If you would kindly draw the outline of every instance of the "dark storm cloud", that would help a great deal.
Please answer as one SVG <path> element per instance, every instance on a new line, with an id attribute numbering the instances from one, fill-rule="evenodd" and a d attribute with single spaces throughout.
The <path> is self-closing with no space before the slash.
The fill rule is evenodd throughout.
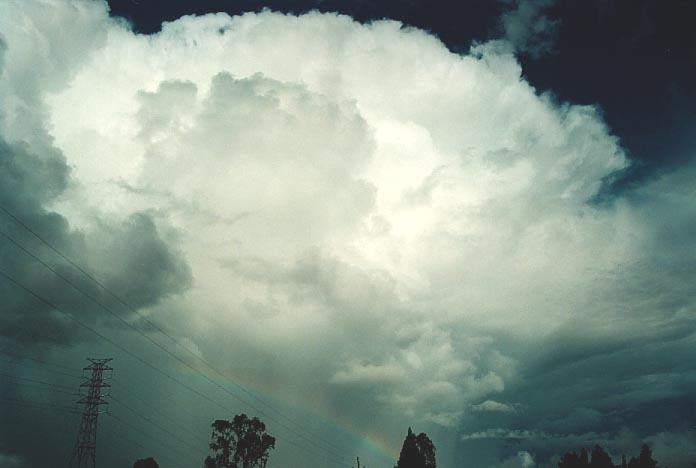
<path id="1" fill-rule="evenodd" d="M 135 308 L 143 308 L 157 304 L 161 299 L 175 293 L 184 291 L 191 283 L 191 275 L 188 267 L 180 253 L 167 244 L 160 234 L 151 216 L 142 212 L 135 212 L 124 222 L 114 226 L 108 226 L 109 234 L 91 241 L 94 251 L 92 253 L 93 263 L 97 263 L 98 259 L 107 259 L 101 269 L 107 286 L 113 291 L 119 291 L 119 295 Z"/>
<path id="2" fill-rule="evenodd" d="M 561 20 L 549 17 L 545 11 L 554 4 L 554 0 L 503 0 L 503 4 L 508 5 L 509 9 L 502 14 L 500 19 L 503 37 L 512 44 L 517 51 L 528 55 L 534 59 L 554 51 L 555 42 Z"/>
<path id="3" fill-rule="evenodd" d="M 476 460 L 482 466 L 488 466 L 520 450 L 531 453 L 539 466 L 554 466 L 556 457 L 569 449 L 590 448 L 596 444 L 606 447 L 617 462 L 621 453 L 635 454 L 642 442 L 665 439 L 664 433 L 673 432 L 673 439 L 680 442 L 675 446 L 663 444 L 656 448 L 656 457 L 661 461 L 670 460 L 670 466 L 690 466 L 696 443 L 696 439 L 691 432 L 696 416 L 692 396 L 696 391 L 696 372 L 693 368 L 693 347 L 696 342 L 696 321 L 691 317 L 683 317 L 670 324 L 656 327 L 647 320 L 643 329 L 628 328 L 624 335 L 603 336 L 601 329 L 588 333 L 580 323 L 572 324 L 532 347 L 513 343 L 500 336 L 498 341 L 502 350 L 525 356 L 525 365 L 519 369 L 520 378 L 509 384 L 497 398 L 515 404 L 517 411 L 495 411 L 497 405 L 489 405 L 489 411 L 476 410 L 466 414 L 462 420 L 463 443 L 460 447 L 459 458 Z"/>
<path id="4" fill-rule="evenodd" d="M 696 213 L 691 203 L 683 203 L 690 197 L 693 168 L 680 174 L 649 183 L 632 198 L 633 207 L 654 220 L 648 236 L 643 259 L 617 273 L 606 274 L 602 285 L 593 286 L 593 300 L 584 305 L 581 312 L 532 346 L 511 336 L 495 335 L 496 346 L 506 355 L 521 356 L 519 374 L 496 399 L 517 411 L 496 411 L 498 404 L 478 405 L 476 410 L 464 415 L 461 426 L 464 439 L 459 452 L 460 460 L 476 460 L 482 466 L 491 466 L 518 451 L 529 452 L 540 466 L 554 466 L 558 456 L 571 448 L 590 447 L 598 443 L 607 448 L 618 462 L 621 453 L 635 454 L 642 442 L 652 443 L 658 461 L 677 467 L 691 466 L 696 448 L 696 439 L 693 430 L 696 414 L 693 396 L 696 392 L 696 372 L 693 365 L 696 340 L 696 319 L 692 312 L 695 297 L 696 271 L 690 250 Z"/>
<path id="5" fill-rule="evenodd" d="M 0 33 L 0 74 L 4 68 L 5 52 L 7 48 L 7 45 L 3 36 Z"/>
<path id="6" fill-rule="evenodd" d="M 148 214 L 136 212 L 124 220 L 100 218 L 91 229 L 72 229 L 68 218 L 46 208 L 62 195 L 71 184 L 70 170 L 60 151 L 50 148 L 38 155 L 27 144 L 0 142 L 0 205 L 29 226 L 67 256 L 98 277 L 100 281 L 135 308 L 153 306 L 169 295 L 184 291 L 191 281 L 190 269 L 179 252 L 169 246 Z M 54 374 L 40 366 L 27 366 L 28 361 L 13 361 L 13 354 L 46 353 L 52 363 L 59 359 L 78 373 L 84 363 L 82 359 L 75 361 L 68 356 L 69 350 L 82 341 L 90 342 L 84 353 L 104 352 L 91 334 L 4 278 L 0 279 L 0 338 L 2 372 L 0 398 L 4 403 L 0 411 L 0 467 L 33 468 L 50 465 L 68 456 L 77 426 L 75 416 L 51 407 L 72 408 L 72 396 L 45 388 L 36 382 L 49 382 L 53 385 L 73 387 L 77 381 L 61 374 Z M 0 269 L 83 322 L 105 331 L 104 326 L 116 322 L 107 313 L 4 237 L 0 236 Z M 131 313 L 92 283 L 2 211 L 0 215 L 0 230 L 39 257 L 80 289 L 126 318 Z M 38 451 L 32 441 L 42 439 L 42 449 Z M 29 378 L 29 382 L 20 383 L 15 378 Z M 18 400 L 18 405 L 7 405 L 8 400 Z M 124 344 L 127 335 L 118 340 Z M 56 344 L 61 351 L 56 353 Z"/>
<path id="7" fill-rule="evenodd" d="M 101 23 L 92 21 L 102 7 L 97 3 L 67 4 L 61 9 L 49 4 L 32 3 L 22 12 L 28 22 L 17 21 L 4 28 L 0 37 L 0 64 L 3 68 L 1 93 L 4 101 L 0 119 L 0 205 L 8 212 L 0 211 L 0 229 L 7 237 L 0 238 L 0 263 L 4 272 L 59 307 L 92 324 L 108 315 L 98 306 L 24 251 L 23 246 L 81 290 L 100 302 L 125 315 L 130 313 L 12 218 L 14 216 L 72 260 L 94 274 L 108 287 L 136 308 L 151 307 L 167 296 L 185 290 L 191 280 L 189 269 L 181 254 L 169 245 L 148 213 L 137 212 L 115 219 L 102 215 L 87 215 L 87 225 L 76 228 L 69 218 L 51 209 L 71 189 L 79 189 L 62 152 L 54 146 L 47 119 L 45 93 L 63 88 L 72 75 L 93 48 L 103 44 L 106 36 Z M 79 327 L 3 277 L 0 284 L 5 304 L 0 314 L 0 335 L 29 346 L 33 343 L 68 343 L 83 333 Z M 55 28 L 70 29 L 74 34 L 59 34 L 59 39 L 45 40 Z"/>
<path id="8" fill-rule="evenodd" d="M 99 220 L 97 229 L 88 231 L 72 230 L 66 218 L 44 207 L 62 194 L 70 182 L 68 166 L 60 153 L 53 149 L 40 156 L 33 153 L 27 144 L 0 142 L 0 205 L 53 245 L 68 257 L 96 274 L 107 287 L 118 294 L 135 308 L 152 306 L 164 297 L 185 289 L 190 281 L 190 273 L 184 259 L 161 238 L 151 217 L 144 213 L 135 213 L 124 221 Z M 6 306 L 0 318 L 2 335 L 23 342 L 44 342 L 67 343 L 81 329 L 3 277 L 1 287 Z M 91 322 L 107 314 L 97 306 L 7 238 L 3 236 L 0 248 L 3 271 L 61 308 Z M 90 281 L 38 240 L 7 213 L 3 211 L 0 216 L 0 231 L 40 258 L 79 288 L 102 303 L 113 306 L 113 300 Z M 117 307 L 119 313 L 130 312 Z"/>
<path id="9" fill-rule="evenodd" d="M 68 255 L 75 254 L 65 219 L 58 215 L 44 211 L 42 205 L 66 189 L 68 169 L 63 157 L 55 153 L 42 159 L 30 153 L 27 145 L 17 144 L 11 145 L 3 141 L 0 145 L 0 204 L 30 224 L 61 248 L 65 248 Z M 50 319 L 50 310 L 3 278 L 1 286 L 6 305 L 1 316 L 3 336 L 29 341 L 44 341 L 65 342 L 71 335 L 71 326 L 67 320 Z M 30 281 L 38 291 L 52 288 L 56 281 L 48 272 L 33 266 L 33 261 L 3 236 L 0 252 L 2 259 L 3 271 L 23 282 Z M 0 222 L 0 228 L 3 233 L 24 244 L 31 239 L 30 235 L 3 212 Z M 30 245 L 36 249 L 38 243 L 35 239 Z M 33 324 L 42 325 L 36 328 Z"/>

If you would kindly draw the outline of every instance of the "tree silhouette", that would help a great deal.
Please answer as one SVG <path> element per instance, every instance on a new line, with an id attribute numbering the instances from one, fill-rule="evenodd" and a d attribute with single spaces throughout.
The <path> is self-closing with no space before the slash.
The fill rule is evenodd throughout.
<path id="1" fill-rule="evenodd" d="M 652 451 L 647 444 L 643 444 L 641 448 L 640 454 L 638 458 L 634 458 L 632 457 L 628 464 L 628 468 L 658 468 L 657 462 L 652 458 Z"/>
<path id="2" fill-rule="evenodd" d="M 133 468 L 159 468 L 158 464 L 154 459 L 150 457 L 151 458 L 142 459 L 138 460 L 134 463 Z"/>
<path id="3" fill-rule="evenodd" d="M 361 465 L 359 457 L 356 457 L 357 463 L 357 468 L 367 468 L 363 465 Z M 355 467 L 350 467 L 353 468 Z"/>
<path id="4" fill-rule="evenodd" d="M 590 467 L 595 468 L 615 468 L 610 456 L 599 445 L 595 445 L 591 455 Z"/>
<path id="5" fill-rule="evenodd" d="M 245 413 L 234 417 L 232 421 L 222 420 L 216 420 L 212 425 L 212 440 L 209 446 L 213 454 L 207 457 L 204 464 L 205 468 L 265 468 L 270 450 L 275 447 L 275 438 L 265 433 L 265 424 L 255 417 L 250 419 Z"/>
<path id="6" fill-rule="evenodd" d="M 558 468 L 579 468 L 583 467 L 596 468 L 659 468 L 657 463 L 652 457 L 652 452 L 647 444 L 643 444 L 638 458 L 632 457 L 628 463 L 624 454 L 622 456 L 620 465 L 615 465 L 607 452 L 600 445 L 595 445 L 591 455 L 590 461 L 588 461 L 588 454 L 587 450 L 583 448 L 579 454 L 574 451 L 565 453 L 560 459 L 558 463 Z"/>
<path id="7" fill-rule="evenodd" d="M 591 466 L 588 458 L 588 454 L 586 448 L 582 448 L 579 455 L 576 451 L 568 452 L 562 456 L 558 463 L 558 468 L 583 468 Z M 595 447 L 598 448 L 599 446 Z"/>
<path id="8" fill-rule="evenodd" d="M 579 458 L 578 454 L 574 451 L 570 452 L 566 452 L 561 458 L 558 463 L 558 468 L 575 468 L 580 466 Z"/>
<path id="9" fill-rule="evenodd" d="M 425 433 L 420 433 L 417 437 L 412 431 L 409 426 L 408 432 L 403 444 L 397 464 L 395 468 L 436 468 L 435 446 Z"/>

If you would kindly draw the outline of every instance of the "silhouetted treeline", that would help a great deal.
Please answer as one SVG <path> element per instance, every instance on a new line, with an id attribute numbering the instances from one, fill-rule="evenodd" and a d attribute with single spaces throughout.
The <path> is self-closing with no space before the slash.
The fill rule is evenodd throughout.
<path id="1" fill-rule="evenodd" d="M 626 456 L 622 455 L 621 465 L 614 464 L 610 456 L 601 446 L 596 444 L 590 455 L 585 448 L 582 448 L 579 453 L 574 451 L 565 453 L 558 463 L 558 468 L 581 468 L 585 467 L 594 468 L 659 468 L 657 462 L 653 459 L 651 450 L 647 444 L 643 444 L 638 457 L 633 457 L 627 462 Z"/>
<path id="2" fill-rule="evenodd" d="M 235 416 L 232 420 L 217 420 L 212 423 L 212 440 L 209 446 L 211 453 L 204 461 L 203 468 L 265 468 L 268 460 L 270 450 L 275 449 L 275 438 L 266 433 L 265 424 L 255 417 L 251 418 L 243 414 Z M 409 427 L 395 468 L 436 468 L 435 446 L 425 433 L 415 434 Z M 135 461 L 133 468 L 159 468 L 157 462 L 152 458 Z M 359 463 L 361 459 L 357 458 L 357 468 L 366 468 Z M 558 465 L 566 468 L 577 465 Z"/>
<path id="3" fill-rule="evenodd" d="M 265 424 L 255 417 L 250 418 L 244 414 L 235 416 L 232 420 L 217 420 L 213 422 L 212 440 L 209 446 L 211 453 L 204 461 L 203 468 L 265 468 L 267 463 L 270 451 L 275 448 L 275 438 L 266 433 Z M 609 454 L 599 445 L 595 446 L 590 454 L 584 447 L 579 452 L 573 451 L 565 453 L 558 462 L 558 468 L 660 468 L 657 461 L 653 459 L 652 451 L 647 444 L 643 444 L 637 457 L 631 457 L 629 461 L 623 453 L 620 464 L 615 464 Z M 436 468 L 435 446 L 425 433 L 415 434 L 409 427 L 395 468 Z M 133 468 L 159 468 L 157 462 L 152 458 L 135 461 Z M 358 468 L 362 468 L 358 457 L 357 462 Z"/>

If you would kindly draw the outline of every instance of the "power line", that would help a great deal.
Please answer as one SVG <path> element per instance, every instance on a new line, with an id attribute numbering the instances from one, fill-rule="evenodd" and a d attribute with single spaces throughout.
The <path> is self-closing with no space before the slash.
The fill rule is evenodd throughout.
<path id="1" fill-rule="evenodd" d="M 12 376 L 12 378 L 23 381 L 21 386 L 42 390 L 47 390 L 50 388 L 53 392 L 57 392 L 70 395 L 75 395 L 74 392 L 66 391 L 71 388 L 46 382 Z M 111 399 L 134 414 L 168 435 L 189 446 L 189 448 L 195 448 L 150 419 L 144 416 L 134 409 L 112 395 L 109 395 Z M 132 429 L 139 430 L 132 425 L 127 423 L 120 418 L 109 412 L 105 414 L 118 420 L 122 423 L 127 425 Z M 77 414 L 74 409 L 62 407 L 58 407 L 54 405 L 54 407 L 66 410 L 73 414 Z M 31 385 L 23 382 L 30 382 L 34 384 L 38 383 L 49 388 Z M 285 440 L 298 448 L 305 449 L 291 441 Z M 164 445 L 164 443 L 150 435 L 146 434 L 154 440 Z M 139 399 L 144 402 L 141 398 L 134 394 L 130 396 Z M 29 402 L 33 405 L 41 407 L 38 403 Z M 4 403 L 6 404 L 15 402 L 20 400 L 14 400 Z M 0 376 L 7 376 L 7 374 L 0 374 Z M 207 443 L 203 444 L 207 448 Z M 47 406 L 46 409 L 52 409 Z M 183 427 L 177 424 L 181 428 Z M 142 433 L 143 431 L 138 431 Z"/>
<path id="2" fill-rule="evenodd" d="M 0 405 L 23 406 L 49 410 L 58 412 L 75 413 L 73 409 L 48 403 L 45 403 L 22 399 L 1 399 Z M 110 417 L 132 430 L 148 437 L 157 442 L 169 451 L 177 451 L 174 447 L 168 445 L 164 442 L 145 432 L 133 425 L 109 413 L 105 413 Z M 143 445 L 125 436 L 112 428 L 106 427 L 107 432 L 114 434 L 115 436 L 141 448 L 143 450 L 147 450 Z M 179 468 L 184 467 L 175 462 L 173 458 L 169 458 L 165 453 L 164 459 L 166 458 Z"/>
<path id="3" fill-rule="evenodd" d="M 50 409 L 69 412 L 73 412 L 73 408 L 64 407 L 51 404 L 46 404 L 23 399 L 0 399 L 0 404 L 6 405 L 30 406 L 45 409 Z"/>
<path id="4" fill-rule="evenodd" d="M 75 392 L 71 392 L 63 389 L 49 386 L 38 386 L 10 378 L 11 379 L 5 381 L 23 388 L 28 388 L 38 390 L 50 391 L 52 393 L 59 393 L 67 395 L 76 396 Z"/>
<path id="5" fill-rule="evenodd" d="M 70 387 L 59 385 L 53 383 L 40 381 L 33 379 L 28 379 L 9 374 L 0 373 L 0 376 L 17 381 L 15 383 L 24 387 L 45 390 L 49 389 L 52 391 L 71 395 L 75 395 L 74 391 L 68 391 Z M 162 416 L 181 429 L 188 431 L 188 428 L 184 428 L 183 425 L 164 413 L 157 412 Z M 149 406 L 149 402 L 146 401 L 136 393 L 132 393 L 130 396 Z M 124 406 L 127 406 L 121 400 L 116 398 L 113 394 L 109 397 L 114 401 Z M 45 361 L 39 361 L 44 365 L 49 365 L 51 364 Z M 30 382 L 33 384 L 40 384 L 43 386 L 34 386 L 25 382 Z M 135 413 L 136 411 L 129 407 L 126 408 Z M 112 377 L 111 381 L 115 383 L 116 379 Z M 72 377 L 84 378 L 79 376 L 70 375 Z M 205 442 L 203 446 L 207 446 L 207 442 Z M 138 417 L 143 417 L 138 413 Z M 49 371 L 49 369 L 43 369 Z"/>
<path id="6" fill-rule="evenodd" d="M 44 368 L 43 371 L 52 373 L 58 375 L 60 375 L 77 379 L 81 379 L 83 377 L 72 374 L 66 373 L 67 372 L 58 371 L 51 369 Z M 0 358 L 6 361 L 15 362 L 19 360 L 19 359 L 12 357 L 1 356 Z M 27 359 L 34 360 L 30 358 L 25 358 L 23 359 Z M 0 352 L 0 354 L 5 354 L 3 353 Z"/>
<path id="7" fill-rule="evenodd" d="M 83 267 L 63 253 L 56 247 L 6 208 L 0 205 L 0 209 L 8 216 L 21 226 L 60 257 L 71 265 L 116 300 L 162 334 L 179 347 L 231 384 L 278 415 L 292 424 L 302 431 L 331 447 L 340 451 L 345 450 L 334 444 L 311 432 L 276 408 L 242 386 L 220 371 L 204 358 L 188 347 L 182 344 L 174 337 L 167 333 L 164 329 L 144 315 L 117 294 L 111 290 Z M 16 244 L 16 242 L 4 233 L 3 235 Z"/>
<path id="8" fill-rule="evenodd" d="M 73 314 L 66 312 L 2 270 L 0 270 L 0 275 L 41 302 L 48 307 L 60 313 L 83 328 L 89 331 L 134 359 L 170 380 L 209 402 L 231 413 L 235 412 L 234 411 L 198 390 L 192 387 L 166 372 L 155 365 L 135 354 L 127 348 L 104 335 L 95 329 L 76 318 Z M 318 455 L 326 460 L 338 465 L 351 466 L 343 462 L 329 458 L 290 439 L 278 436 L 277 438 L 286 442 L 314 455 Z"/>
<path id="9" fill-rule="evenodd" d="M 148 417 L 142 414 L 129 406 L 119 399 L 112 396 L 111 397 L 112 400 L 136 416 L 145 421 L 149 424 L 157 428 L 171 437 L 195 451 L 200 450 L 200 447 L 196 447 L 190 444 L 172 432 L 158 424 Z"/>
<path id="10" fill-rule="evenodd" d="M 46 268 L 72 287 L 125 325 L 133 330 L 164 352 L 169 355 L 183 365 L 200 375 L 209 383 L 221 389 L 228 394 L 255 411 L 263 415 L 291 433 L 313 445 L 319 450 L 325 451 L 333 456 L 340 458 L 343 456 L 319 445 L 312 439 L 303 434 L 299 434 L 295 432 L 285 424 L 249 402 L 232 392 L 224 386 L 213 380 L 198 369 L 182 359 L 171 351 L 115 312 L 96 298 L 83 290 L 73 282 L 26 248 L 20 243 L 4 232 L 0 231 L 0 236 L 4 237 L 28 255 L 37 261 Z"/>
<path id="11" fill-rule="evenodd" d="M 0 353 L 13 358 L 16 360 L 29 360 L 44 365 L 62 369 L 71 371 L 75 368 L 67 366 L 48 362 L 42 359 L 32 357 L 9 352 L 0 350 Z M 80 376 L 69 374 L 65 374 L 77 378 L 83 378 Z"/>
<path id="12" fill-rule="evenodd" d="M 124 408 L 132 413 L 183 444 L 194 450 L 199 450 L 200 448 L 191 445 L 166 429 L 127 405 L 119 399 L 115 398 L 112 394 L 110 398 Z M 37 407 L 39 408 L 64 410 L 74 414 L 77 412 L 73 409 L 49 403 L 43 403 L 22 399 L 5 399 L 3 404 L 11 404 L 20 403 Z M 22 386 L 42 390 L 50 390 L 53 392 L 57 392 L 70 395 L 74 395 L 76 393 L 63 390 L 64 387 L 42 382 L 47 387 L 38 386 L 22 383 Z M 17 378 L 23 380 L 27 380 L 35 384 L 37 381 L 29 379 L 25 379 Z M 202 447 L 207 447 L 207 442 L 202 444 Z M 186 455 L 183 451 L 178 453 Z M 114 415 L 110 413 L 105 413 L 111 416 Z M 131 425 L 130 428 L 138 429 Z M 121 419 L 114 416 L 114 419 Z M 173 449 L 168 447 L 169 451 Z M 126 422 L 121 420 L 124 424 Z"/>
<path id="13" fill-rule="evenodd" d="M 143 445 L 138 442 L 107 426 L 103 428 L 118 438 L 122 439 L 129 443 L 138 447 L 145 453 L 149 453 L 149 450 L 144 447 Z M 162 457 L 168 460 L 172 466 L 179 468 L 184 468 L 183 465 L 178 464 L 178 463 L 174 458 L 170 458 L 167 454 L 167 452 L 165 452 Z M 168 450 L 170 451 L 173 449 L 162 442 L 158 439 L 152 438 L 162 445 Z M 136 428 L 132 428 L 132 430 L 139 432 L 142 434 L 144 433 Z"/>
<path id="14" fill-rule="evenodd" d="M 286 415 L 233 380 L 191 349 L 185 346 L 159 326 L 145 316 L 74 261 L 64 254 L 19 218 L 4 207 L 0 205 L 0 210 L 29 232 L 41 242 L 124 306 L 165 336 L 177 346 L 185 351 L 226 381 L 282 418 L 310 437 L 300 434 L 296 435 L 318 448 L 340 458 L 346 455 L 342 448 L 308 430 L 302 425 Z M 241 398 L 210 378 L 198 369 L 183 361 L 179 357 L 103 304 L 91 295 L 85 292 L 69 279 L 50 266 L 6 233 L 0 231 L 1 235 L 63 280 L 112 315 L 156 346 L 184 365 L 200 375 L 210 383 L 218 387 L 255 411 L 271 420 L 287 430 L 293 431 L 282 423 L 264 411 Z M 322 442 L 325 447 L 320 446 L 317 441 Z"/>
<path id="15" fill-rule="evenodd" d="M 194 452 L 202 451 L 200 447 L 194 447 L 161 426 L 145 418 L 142 418 L 147 422 L 161 432 L 183 444 L 188 446 L 188 448 Z M 109 416 L 114 419 L 125 425 L 127 425 L 134 430 L 136 430 L 136 426 L 125 421 L 121 418 L 110 412 Z M 192 454 L 188 452 L 180 450 L 178 445 L 173 445 L 177 448 L 169 448 L 170 451 L 177 452 L 178 455 L 185 457 L 192 456 Z M 151 436 L 152 439 L 162 443 L 157 439 Z M 144 434 L 148 434 L 142 430 L 140 432 Z M 202 446 L 203 448 L 207 448 L 207 444 Z M 133 413 L 139 416 L 137 413 Z"/>
<path id="16" fill-rule="evenodd" d="M 28 378 L 18 377 L 14 375 L 10 374 L 0 373 L 0 377 L 10 378 L 22 381 L 25 381 L 33 383 L 40 384 L 64 390 L 72 390 L 72 388 L 65 386 L 58 385 L 51 382 L 46 382 Z"/>
<path id="17" fill-rule="evenodd" d="M 120 424 L 126 427 L 131 430 L 139 433 L 145 436 L 158 443 L 169 450 L 173 452 L 177 452 L 177 454 L 186 456 L 190 454 L 180 451 L 172 446 L 169 445 L 158 438 L 119 417 L 112 413 L 108 413 L 108 417 L 116 421 Z"/>
<path id="18" fill-rule="evenodd" d="M 167 420 L 169 423 L 186 432 L 187 432 L 191 429 L 185 426 L 181 423 L 170 416 L 166 413 L 158 410 L 154 407 L 147 401 L 143 398 L 138 395 L 137 392 L 133 392 L 128 395 L 133 399 L 135 399 L 142 403 L 151 410 L 158 414 L 163 418 Z M 204 442 L 203 445 L 207 446 L 209 442 Z M 112 394 L 112 398 L 116 401 L 114 396 Z M 190 411 L 189 414 L 193 414 Z"/>

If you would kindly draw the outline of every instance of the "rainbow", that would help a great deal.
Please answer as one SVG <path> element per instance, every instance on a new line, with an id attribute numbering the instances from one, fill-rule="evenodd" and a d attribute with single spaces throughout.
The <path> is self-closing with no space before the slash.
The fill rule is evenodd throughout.
<path id="1" fill-rule="evenodd" d="M 295 409 L 300 411 L 321 425 L 331 429 L 339 434 L 350 437 L 360 448 L 367 450 L 372 457 L 382 459 L 387 462 L 394 464 L 398 456 L 398 452 L 391 442 L 379 434 L 371 433 L 366 433 L 345 418 L 331 412 L 327 409 L 318 410 L 315 402 L 291 400 L 280 400 L 274 396 L 276 388 L 266 388 L 251 380 L 237 375 L 236 378 L 226 377 L 231 381 L 275 407 L 289 405 Z M 233 393 L 238 394 L 225 379 L 218 374 L 206 369 L 197 369 L 198 373 L 202 373 L 209 379 Z M 197 376 L 191 368 L 181 367 L 180 371 L 193 377 Z M 242 399 L 245 395 L 239 395 Z M 348 459 L 346 463 L 352 463 Z M 315 430 L 311 432 L 319 432 Z"/>

